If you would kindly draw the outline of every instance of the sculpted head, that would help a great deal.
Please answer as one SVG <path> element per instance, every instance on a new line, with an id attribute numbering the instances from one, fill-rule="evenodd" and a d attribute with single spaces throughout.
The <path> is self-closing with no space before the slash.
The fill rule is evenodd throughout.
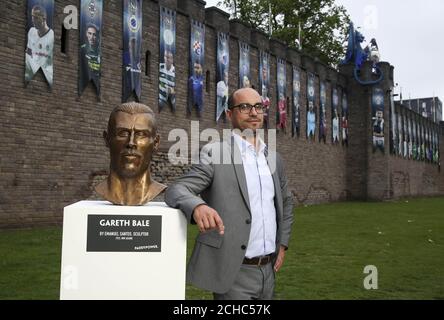
<path id="1" fill-rule="evenodd" d="M 156 120 L 153 111 L 147 106 L 139 103 L 131 102 L 125 103 L 115 108 L 111 113 L 108 124 L 108 131 L 104 132 L 104 136 L 105 142 L 110 151 L 111 165 L 111 171 L 115 173 L 120 177 L 124 179 L 132 178 L 143 175 L 149 168 L 153 152 L 158 150 L 160 138 L 157 132 Z"/>
<path id="2" fill-rule="evenodd" d="M 120 105 L 113 110 L 109 118 L 108 127 L 107 131 L 104 131 L 103 136 L 110 153 L 110 174 L 105 182 L 96 186 L 96 191 L 106 199 L 115 204 L 126 205 L 141 205 L 151 200 L 164 190 L 166 186 L 151 180 L 150 167 L 152 156 L 159 148 L 160 137 L 157 131 L 157 126 L 154 112 L 148 106 L 134 102 L 128 102 Z"/>

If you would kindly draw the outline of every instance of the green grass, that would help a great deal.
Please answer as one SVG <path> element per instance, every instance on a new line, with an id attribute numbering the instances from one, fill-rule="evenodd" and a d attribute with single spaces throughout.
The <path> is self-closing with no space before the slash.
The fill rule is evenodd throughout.
<path id="1" fill-rule="evenodd" d="M 444 198 L 428 198 L 381 203 L 352 202 L 296 208 L 292 237 L 284 265 L 277 276 L 276 299 L 444 299 Z M 0 299 L 58 299 L 60 278 L 61 228 L 46 228 L 30 230 L 0 231 Z M 365 265 L 375 265 L 378 270 L 378 290 L 366 290 L 362 284 L 366 276 L 363 272 Z M 212 294 L 187 285 L 186 299 L 212 299 Z M 189 256 L 197 229 L 193 226 L 188 229 Z"/>

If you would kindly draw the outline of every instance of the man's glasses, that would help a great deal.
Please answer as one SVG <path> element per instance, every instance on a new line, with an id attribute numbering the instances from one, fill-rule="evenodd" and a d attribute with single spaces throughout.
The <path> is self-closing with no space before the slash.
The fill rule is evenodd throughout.
<path id="1" fill-rule="evenodd" d="M 230 108 L 230 109 L 239 108 L 240 112 L 246 114 L 250 114 L 251 111 L 254 106 L 255 110 L 258 114 L 262 114 L 264 113 L 266 108 L 262 103 L 258 103 L 254 105 L 252 105 L 247 103 L 243 103 L 238 105 L 237 105 Z"/>

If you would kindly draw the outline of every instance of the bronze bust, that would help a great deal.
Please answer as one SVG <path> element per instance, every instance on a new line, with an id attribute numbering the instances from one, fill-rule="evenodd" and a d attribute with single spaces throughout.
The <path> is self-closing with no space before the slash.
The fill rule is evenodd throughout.
<path id="1" fill-rule="evenodd" d="M 157 127 L 154 112 L 148 106 L 134 102 L 129 102 L 117 106 L 110 114 L 107 131 L 103 131 L 103 137 L 107 146 L 110 151 L 110 173 L 105 181 L 96 186 L 95 191 L 105 199 L 117 205 L 142 205 L 152 200 L 158 195 L 165 190 L 166 186 L 153 180 L 150 173 L 150 165 L 153 153 L 157 151 L 159 146 L 160 138 L 157 132 Z"/>

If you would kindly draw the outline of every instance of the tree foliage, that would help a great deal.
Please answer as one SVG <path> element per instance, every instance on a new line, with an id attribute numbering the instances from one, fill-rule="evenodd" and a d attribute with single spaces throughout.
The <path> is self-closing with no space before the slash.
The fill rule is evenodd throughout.
<path id="1" fill-rule="evenodd" d="M 232 17 L 248 23 L 252 27 L 268 33 L 270 29 L 270 22 L 271 24 L 273 37 L 284 41 L 290 46 L 296 47 L 296 41 L 299 36 L 299 23 L 301 30 L 301 43 L 303 51 L 309 54 L 317 57 L 322 61 L 333 66 L 337 64 L 343 57 L 345 53 L 343 45 L 347 36 L 347 31 L 350 19 L 344 7 L 336 4 L 334 0 L 223 0 L 219 2 L 230 9 Z"/>

